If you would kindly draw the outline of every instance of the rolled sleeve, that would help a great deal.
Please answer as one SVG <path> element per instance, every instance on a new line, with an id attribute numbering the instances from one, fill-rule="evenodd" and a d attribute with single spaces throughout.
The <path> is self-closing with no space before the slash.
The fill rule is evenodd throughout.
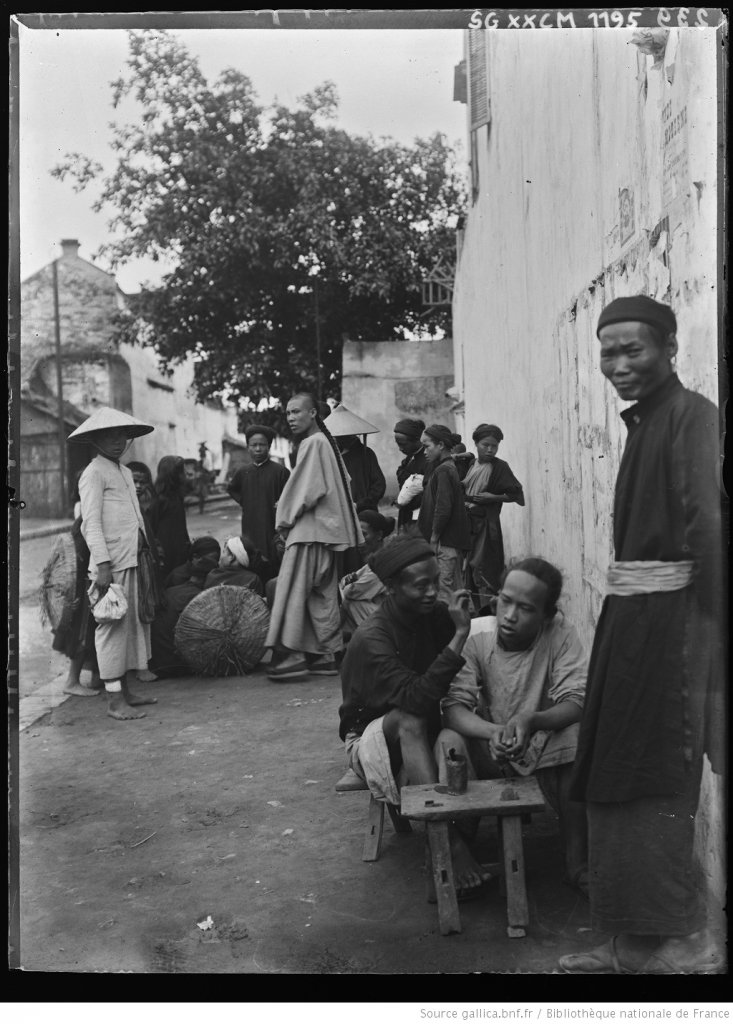
<path id="1" fill-rule="evenodd" d="M 464 664 L 451 683 L 448 692 L 441 702 L 441 710 L 443 714 L 451 706 L 460 705 L 466 707 L 469 711 L 474 712 L 478 710 L 481 700 L 482 673 L 481 668 L 481 655 L 476 637 L 469 637 L 464 647 L 463 654 Z"/>
<path id="2" fill-rule="evenodd" d="M 575 703 L 582 709 L 584 705 L 587 681 L 588 659 L 585 649 L 574 626 L 569 626 L 564 630 L 551 667 L 551 681 L 547 693 L 549 699 L 554 705 L 569 700 Z"/>

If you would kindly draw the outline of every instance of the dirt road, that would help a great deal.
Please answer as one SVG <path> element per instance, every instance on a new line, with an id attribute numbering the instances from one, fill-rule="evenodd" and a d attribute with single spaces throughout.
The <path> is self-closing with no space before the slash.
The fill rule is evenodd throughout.
<path id="1" fill-rule="evenodd" d="M 105 715 L 104 697 L 65 699 L 51 674 L 66 664 L 50 657 L 49 635 L 39 625 L 30 582 L 43 564 L 54 538 L 22 546 L 21 708 L 38 687 L 53 691 L 51 704 L 27 718 L 20 731 L 21 965 L 30 972 L 134 972 L 140 974 L 314 974 L 553 973 L 558 955 L 588 946 L 588 904 L 560 882 L 562 867 L 556 817 L 547 811 L 525 827 L 531 926 L 526 939 L 507 938 L 504 898 L 499 880 L 489 884 L 476 901 L 461 905 L 462 934 L 440 937 L 435 906 L 425 902 L 422 832 L 397 836 L 386 822 L 382 857 L 375 864 L 361 861 L 368 800 L 365 793 L 337 794 L 333 790 L 346 765 L 337 730 L 340 680 L 312 677 L 303 683 L 273 684 L 261 673 L 241 678 L 167 680 L 146 687 L 159 701 L 140 722 L 116 722 Z M 238 528 L 237 509 L 227 507 L 188 516 L 192 537 L 209 531 L 223 539 Z M 494 824 L 486 819 L 479 832 L 478 854 L 486 862 L 499 860 Z"/>

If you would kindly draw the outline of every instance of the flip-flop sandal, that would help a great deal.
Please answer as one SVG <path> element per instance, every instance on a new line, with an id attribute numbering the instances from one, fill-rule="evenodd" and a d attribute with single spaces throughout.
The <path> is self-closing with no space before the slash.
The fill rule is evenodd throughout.
<path id="1" fill-rule="evenodd" d="M 663 975 L 712 974 L 721 973 L 723 966 L 723 959 L 716 951 L 706 951 L 696 964 L 677 964 L 658 953 L 652 953 L 639 974 Z"/>
<path id="2" fill-rule="evenodd" d="M 558 962 L 560 967 L 568 974 L 609 974 L 632 975 L 646 973 L 624 967 L 619 961 L 616 949 L 617 936 L 613 936 L 608 943 L 598 948 L 598 952 L 604 951 L 608 953 L 608 959 L 602 959 L 595 951 L 579 954 L 569 954 L 559 958 Z"/>
<path id="3" fill-rule="evenodd" d="M 310 664 L 309 668 L 310 674 L 316 675 L 331 676 L 339 675 L 339 670 L 334 659 L 327 662 L 317 662 Z"/>
<path id="4" fill-rule="evenodd" d="M 267 672 L 267 676 L 270 680 L 275 682 L 286 681 L 294 679 L 305 679 L 309 674 L 307 662 L 303 661 L 284 668 L 277 666 L 273 667 Z"/>

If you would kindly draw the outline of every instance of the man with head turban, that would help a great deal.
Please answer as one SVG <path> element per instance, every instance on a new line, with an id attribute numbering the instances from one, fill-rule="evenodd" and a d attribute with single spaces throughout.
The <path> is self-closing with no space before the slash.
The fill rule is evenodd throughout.
<path id="1" fill-rule="evenodd" d="M 425 428 L 422 439 L 426 457 L 432 468 L 423 492 L 418 520 L 418 528 L 435 552 L 440 570 L 440 598 L 447 601 L 452 591 L 463 587 L 463 576 L 462 565 L 464 554 L 470 545 L 470 531 L 462 487 L 451 451 L 462 439 L 445 425 L 435 424 Z"/>
<path id="2" fill-rule="evenodd" d="M 405 534 L 382 546 L 370 559 L 371 568 L 384 585 L 387 596 L 371 617 L 355 630 L 341 667 L 343 702 L 339 710 L 341 739 L 345 742 L 349 765 L 367 784 L 376 798 L 398 806 L 400 800 L 398 778 L 410 786 L 438 782 L 438 769 L 431 749 L 440 728 L 439 703 L 464 661 L 461 654 L 470 629 L 467 591 L 454 592 L 447 608 L 438 601 L 438 566 L 432 549 L 422 537 Z M 466 889 L 480 885 L 488 876 L 472 856 L 459 836 L 450 832 L 456 887 Z"/>
<path id="3" fill-rule="evenodd" d="M 517 480 L 507 462 L 497 457 L 497 452 L 504 435 L 498 426 L 491 424 L 480 424 L 474 431 L 472 436 L 478 455 L 477 463 L 469 469 L 463 481 L 471 534 L 471 544 L 466 563 L 466 584 L 470 591 L 477 610 L 484 608 L 498 592 L 501 577 L 505 567 L 505 556 L 500 518 L 504 503 L 514 503 L 524 507 L 525 501 L 521 483 Z"/>
<path id="4" fill-rule="evenodd" d="M 251 463 L 241 467 L 235 472 L 227 488 L 228 493 L 242 508 L 241 531 L 250 537 L 256 549 L 273 564 L 278 562 L 275 540 L 276 505 L 291 473 L 286 467 L 270 458 L 269 454 L 271 445 L 276 436 L 275 431 L 267 425 L 255 424 L 247 427 L 245 431 Z"/>
<path id="5" fill-rule="evenodd" d="M 601 370 L 622 401 L 635 403 L 621 412 L 628 434 L 616 482 L 613 522 L 615 557 L 607 576 L 606 593 L 592 648 L 586 699 L 575 764 L 574 798 L 588 803 L 590 901 L 593 927 L 615 936 L 610 942 L 589 952 L 562 957 L 559 964 L 570 973 L 678 974 L 720 972 L 723 960 L 708 931 L 693 863 L 693 846 L 704 752 L 714 771 L 721 771 L 723 591 L 718 410 L 708 399 L 683 387 L 675 372 L 676 322 L 672 309 L 646 296 L 615 299 L 602 311 L 598 325 Z"/>
<path id="6" fill-rule="evenodd" d="M 406 418 L 397 422 L 394 427 L 394 441 L 404 457 L 396 471 L 398 485 L 400 489 L 411 476 L 425 477 L 429 470 L 429 466 L 421 439 L 426 424 L 420 419 Z M 405 506 L 400 506 L 397 520 L 398 530 L 402 531 L 411 525 L 416 518 L 420 508 L 421 494 L 417 494 Z"/>
<path id="7" fill-rule="evenodd" d="M 211 569 L 205 580 L 204 589 L 223 585 L 244 587 L 251 590 L 259 595 L 264 597 L 264 585 L 260 577 L 254 570 L 257 553 L 248 538 L 238 537 L 230 537 L 225 542 L 219 560 L 219 564 Z"/>

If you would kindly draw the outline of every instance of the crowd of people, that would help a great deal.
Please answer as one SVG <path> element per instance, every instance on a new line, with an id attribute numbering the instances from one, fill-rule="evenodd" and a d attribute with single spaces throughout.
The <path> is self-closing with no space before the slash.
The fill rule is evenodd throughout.
<path id="1" fill-rule="evenodd" d="M 161 458 L 155 480 L 143 463 L 121 461 L 133 438 L 154 429 L 112 409 L 97 410 L 69 439 L 90 443 L 96 454 L 79 479 L 79 513 L 72 532 L 93 593 L 65 637 L 54 640 L 72 661 L 66 692 L 80 693 L 79 670 L 85 663 L 95 671 L 94 685 L 106 689 L 110 716 L 136 719 L 154 698 L 133 692 L 134 680 L 175 676 L 188 671 L 173 643 L 176 618 L 195 596 L 213 585 L 248 587 L 270 607 L 267 676 L 275 684 L 340 674 L 342 690 L 339 727 L 348 765 L 379 799 L 399 806 L 401 786 L 445 781 L 445 749 L 465 755 L 470 778 L 489 779 L 533 775 L 558 815 L 565 853 L 564 880 L 589 899 L 594 925 L 616 937 L 591 952 L 563 957 L 559 965 L 569 973 L 691 973 L 716 969 L 720 959 L 708 935 L 692 863 L 692 842 L 704 751 L 719 771 L 722 755 L 715 727 L 720 718 L 723 604 L 717 410 L 708 400 L 684 387 L 676 376 L 677 326 L 673 310 L 643 295 L 611 301 L 598 322 L 601 370 L 622 400 L 635 403 L 621 414 L 629 431 L 617 481 L 613 519 L 615 556 L 590 659 L 571 620 L 560 609 L 563 573 L 546 559 L 521 552 L 507 567 L 500 520 L 504 504 L 525 505 L 524 487 L 497 453 L 505 435 L 495 423 L 480 423 L 472 433 L 475 457 L 450 427 L 407 417 L 394 424 L 394 442 L 404 457 L 398 469 L 396 509 L 384 505 L 386 481 L 375 455 L 349 428 L 329 429 L 329 412 L 307 391 L 290 397 L 285 413 L 295 449 L 290 470 L 269 457 L 274 431 L 257 423 L 246 428 L 251 463 L 234 474 L 227 491 L 242 508 L 241 533 L 221 545 L 213 536 L 189 541 L 183 497 L 183 459 Z M 491 880 L 471 851 L 472 831 L 457 823 L 449 829 L 456 887 L 466 897 Z M 94 605 L 115 584 L 129 608 L 123 618 L 94 617 Z"/>

